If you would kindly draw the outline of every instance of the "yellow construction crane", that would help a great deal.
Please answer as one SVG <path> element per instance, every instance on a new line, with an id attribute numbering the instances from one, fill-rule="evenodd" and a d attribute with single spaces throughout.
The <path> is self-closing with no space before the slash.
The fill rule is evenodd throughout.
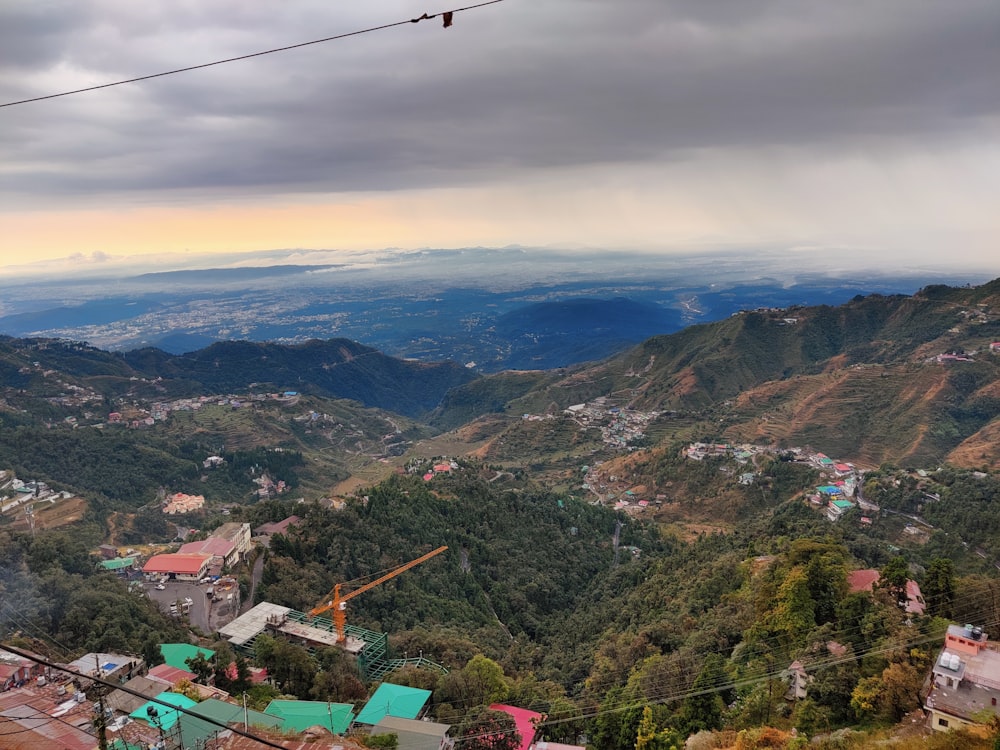
<path id="1" fill-rule="evenodd" d="M 343 595 L 341 593 L 342 583 L 336 584 L 326 599 L 310 611 L 310 616 L 315 617 L 332 610 L 332 620 L 335 627 L 338 643 L 343 643 L 346 639 L 345 631 L 346 621 L 346 602 L 378 585 L 447 550 L 448 546 L 442 546 L 398 567 L 368 583 Z"/>

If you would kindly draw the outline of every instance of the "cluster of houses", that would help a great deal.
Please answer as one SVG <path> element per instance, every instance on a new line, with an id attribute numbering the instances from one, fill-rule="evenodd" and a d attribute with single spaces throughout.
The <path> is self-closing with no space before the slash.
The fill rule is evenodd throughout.
<path id="1" fill-rule="evenodd" d="M 607 398 L 602 396 L 590 402 L 572 405 L 564 410 L 564 414 L 586 427 L 599 427 L 603 443 L 608 447 L 620 450 L 629 449 L 631 445 L 643 438 L 648 424 L 661 414 L 655 411 L 642 411 L 624 408 L 609 404 Z M 534 419 L 533 415 L 525 414 L 524 419 Z"/>
<path id="2" fill-rule="evenodd" d="M 878 506 L 855 495 L 862 473 L 851 463 L 839 462 L 820 452 L 809 453 L 800 448 L 789 448 L 781 452 L 793 454 L 796 460 L 807 463 L 821 472 L 829 481 L 817 486 L 808 498 L 812 506 L 823 509 L 829 521 L 837 521 L 848 511 L 859 505 L 867 514 L 879 510 Z M 773 448 L 750 445 L 731 445 L 727 443 L 711 443 L 695 442 L 684 448 L 684 454 L 688 459 L 700 461 L 711 458 L 733 458 L 737 463 L 746 464 L 757 454 L 775 452 Z M 753 471 L 739 474 L 738 481 L 745 485 L 752 484 L 755 477 Z M 862 525 L 871 525 L 871 515 L 864 515 L 861 520 Z"/>
<path id="3" fill-rule="evenodd" d="M 124 424 L 131 427 L 150 426 L 156 422 L 168 419 L 172 412 L 196 411 L 207 405 L 225 406 L 236 409 L 247 407 L 255 403 L 271 401 L 289 403 L 297 401 L 299 395 L 296 391 L 242 395 L 232 394 L 194 397 L 178 399 L 168 402 L 151 402 L 147 408 L 136 403 L 123 410 L 108 413 L 107 424 Z"/>
<path id="4" fill-rule="evenodd" d="M 49 508 L 78 497 L 71 492 L 53 490 L 45 482 L 35 480 L 23 481 L 7 470 L 0 470 L 0 515 L 11 517 L 21 516 L 29 529 L 34 522 L 34 513 L 37 506 Z"/>
<path id="5" fill-rule="evenodd" d="M 94 750 L 98 744 L 95 720 L 103 708 L 107 746 L 125 750 L 133 748 L 241 750 L 245 738 L 231 731 L 231 727 L 264 737 L 290 750 L 306 747 L 318 750 L 357 748 L 351 736 L 395 734 L 397 750 L 449 750 L 454 744 L 450 725 L 429 721 L 426 716 L 431 691 L 382 681 L 363 705 L 280 698 L 271 701 L 262 711 L 249 709 L 242 701 L 212 684 L 212 678 L 193 672 L 193 662 L 203 661 L 215 672 L 216 652 L 187 643 L 166 643 L 159 648 L 163 663 L 150 668 L 139 657 L 109 653 L 90 653 L 66 665 L 43 666 L 43 658 L 29 653 L 25 656 L 0 650 L 0 747 L 45 750 Z M 519 750 L 584 750 L 580 747 L 536 740 L 544 715 L 527 709 L 498 703 L 488 708 L 510 715 L 520 739 Z M 254 684 L 269 680 L 266 670 L 251 669 L 249 678 Z M 226 673 L 236 677 L 236 664 L 226 665 Z"/>

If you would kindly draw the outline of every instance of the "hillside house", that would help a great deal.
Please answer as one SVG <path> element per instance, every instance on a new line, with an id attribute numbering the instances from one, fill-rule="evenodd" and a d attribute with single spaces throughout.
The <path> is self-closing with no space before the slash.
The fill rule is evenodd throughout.
<path id="1" fill-rule="evenodd" d="M 254 535 L 263 535 L 288 534 L 288 528 L 292 526 L 298 526 L 302 523 L 302 519 L 296 515 L 292 515 L 279 522 L 271 522 L 260 525 L 253 530 Z"/>
<path id="2" fill-rule="evenodd" d="M 794 701 L 802 700 L 807 697 L 809 683 L 813 681 L 813 677 L 807 674 L 803 664 L 799 661 L 795 659 L 782 674 L 783 679 L 787 682 L 789 687 L 784 695 L 785 700 Z"/>
<path id="3" fill-rule="evenodd" d="M 232 542 L 235 546 L 236 554 L 241 557 L 249 553 L 251 546 L 251 532 L 249 523 L 229 522 L 223 524 L 212 532 L 209 537 L 214 538 L 224 539 Z"/>
<path id="4" fill-rule="evenodd" d="M 434 722 L 408 719 L 386 716 L 372 728 L 370 734 L 374 736 L 384 734 L 396 734 L 398 742 L 398 749 L 403 750 L 449 750 L 454 747 L 454 740 L 447 735 L 450 725 Z"/>
<path id="5" fill-rule="evenodd" d="M 880 571 L 873 569 L 859 569 L 851 572 L 848 576 L 848 588 L 851 593 L 862 592 L 872 592 L 880 579 Z M 916 581 L 908 578 L 906 588 L 907 601 L 904 609 L 907 613 L 920 615 L 924 614 L 926 607 L 920 588 Z"/>
<path id="6" fill-rule="evenodd" d="M 160 576 L 183 581 L 196 581 L 204 577 L 213 558 L 211 554 L 190 554 L 172 553 L 168 554 L 155 555 L 149 559 L 143 567 L 143 573 L 151 578 Z"/>
<path id="7" fill-rule="evenodd" d="M 189 495 L 182 493 L 176 493 L 167 497 L 167 500 L 162 509 L 163 513 L 171 515 L 191 512 L 200 509 L 204 506 L 205 498 L 200 495 Z"/>
<path id="8" fill-rule="evenodd" d="M 174 667 L 164 663 L 151 668 L 145 676 L 149 679 L 167 687 L 161 687 L 160 692 L 166 689 L 172 689 L 183 681 L 194 682 L 198 676 L 186 669 Z"/>
<path id="9" fill-rule="evenodd" d="M 114 682 L 124 683 L 143 672 L 145 667 L 145 661 L 140 657 L 116 654 L 112 653 L 89 653 L 66 665 L 73 671 L 91 677 L 97 677 Z"/>
<path id="10" fill-rule="evenodd" d="M 828 520 L 835 522 L 839 520 L 843 515 L 854 507 L 853 502 L 843 499 L 834 499 L 828 504 L 826 513 Z"/>
<path id="11" fill-rule="evenodd" d="M 263 713 L 281 720 L 283 731 L 300 732 L 314 726 L 324 727 L 334 734 L 345 734 L 354 719 L 353 704 L 331 703 L 319 701 L 275 699 L 268 704 Z"/>
<path id="12" fill-rule="evenodd" d="M 235 545 L 232 541 L 216 537 L 210 537 L 204 540 L 186 543 L 178 550 L 178 554 L 184 554 L 209 555 L 213 557 L 213 562 L 217 562 L 221 566 L 231 567 L 239 561 L 239 555 Z"/>
<path id="13" fill-rule="evenodd" d="M 387 716 L 410 719 L 418 719 L 424 711 L 427 702 L 431 696 L 431 691 L 383 682 L 379 686 L 355 719 L 356 723 L 374 726 Z"/>
<path id="14" fill-rule="evenodd" d="M 54 683 L 39 685 L 35 683 L 0 694 L 0 747 L 16 750 L 94 750 L 96 743 L 92 723 L 95 707 L 82 693 L 73 693 Z"/>
<path id="15" fill-rule="evenodd" d="M 28 659 L 4 650 L 0 649 L 0 692 L 4 692 L 24 684 L 42 673 L 42 666 Z"/>
<path id="16" fill-rule="evenodd" d="M 985 724 L 988 717 L 1000 716 L 1000 709 L 997 704 L 1000 697 L 1000 654 L 980 627 L 948 625 L 944 646 L 932 669 L 931 687 L 924 704 L 929 715 L 932 729 L 942 731 L 978 724 Z"/>

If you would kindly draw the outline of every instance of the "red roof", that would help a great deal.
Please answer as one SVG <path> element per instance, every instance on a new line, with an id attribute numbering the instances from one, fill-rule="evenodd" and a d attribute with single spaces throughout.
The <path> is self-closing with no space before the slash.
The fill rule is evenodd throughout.
<path id="1" fill-rule="evenodd" d="M 166 683 L 172 687 L 184 680 L 192 681 L 197 678 L 194 673 L 164 664 L 160 664 L 150 669 L 146 676 L 151 679 Z"/>
<path id="2" fill-rule="evenodd" d="M 926 607 L 919 585 L 913 579 L 908 579 L 906 586 L 907 601 L 906 612 L 913 614 L 924 614 Z"/>
<path id="3" fill-rule="evenodd" d="M 506 713 L 513 717 L 517 730 L 521 737 L 521 750 L 528 750 L 534 740 L 536 732 L 536 723 L 542 719 L 542 714 L 522 708 L 501 704 L 490 704 L 489 709 Z"/>
<path id="4" fill-rule="evenodd" d="M 6 750 L 92 750 L 96 745 L 96 737 L 89 733 L 94 706 L 88 701 L 79 703 L 54 694 L 55 686 L 51 685 L 44 688 L 25 687 L 0 694 L 0 746 Z"/>
<path id="5" fill-rule="evenodd" d="M 879 571 L 874 569 L 853 570 L 848 576 L 848 584 L 850 592 L 872 591 L 875 583 L 879 580 L 880 576 Z"/>
<path id="6" fill-rule="evenodd" d="M 143 567 L 143 573 L 169 573 L 189 575 L 195 575 L 199 573 L 204 565 L 211 559 L 212 555 L 204 554 L 192 554 L 173 553 L 152 556 Z"/>
<path id="7" fill-rule="evenodd" d="M 300 525 L 302 521 L 300 517 L 292 515 L 279 522 L 272 522 L 263 524 L 255 529 L 255 533 L 266 534 L 286 534 L 288 527 L 292 525 L 296 526 Z"/>
<path id="8" fill-rule="evenodd" d="M 250 667 L 249 670 L 251 683 L 255 685 L 265 682 L 268 678 L 268 674 L 267 670 L 262 668 Z M 226 676 L 231 680 L 235 681 L 238 677 L 238 670 L 235 662 L 231 662 L 226 669 Z"/>

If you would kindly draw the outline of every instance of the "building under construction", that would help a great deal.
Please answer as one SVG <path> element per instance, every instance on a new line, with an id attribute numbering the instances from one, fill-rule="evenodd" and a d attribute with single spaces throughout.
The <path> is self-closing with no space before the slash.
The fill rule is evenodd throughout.
<path id="1" fill-rule="evenodd" d="M 332 619 L 321 617 L 310 618 L 307 614 L 269 602 L 262 602 L 220 629 L 220 634 L 241 652 L 252 654 L 255 640 L 262 633 L 280 636 L 309 650 L 338 646 L 356 657 L 359 670 L 366 681 L 380 680 L 386 674 L 404 666 L 416 666 L 448 672 L 443 666 L 422 657 L 399 659 L 389 659 L 387 634 L 349 625 L 344 626 L 344 641 L 339 641 L 337 629 Z"/>

